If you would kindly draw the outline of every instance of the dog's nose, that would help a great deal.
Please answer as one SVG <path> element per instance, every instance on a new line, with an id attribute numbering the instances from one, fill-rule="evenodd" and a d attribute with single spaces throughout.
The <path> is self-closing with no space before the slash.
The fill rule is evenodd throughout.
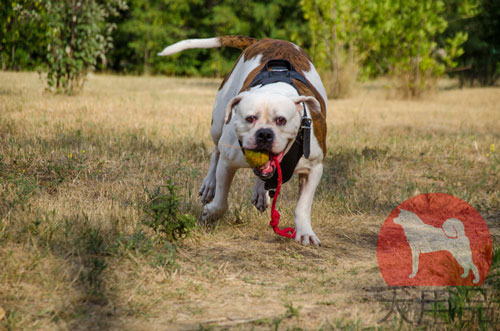
<path id="1" fill-rule="evenodd" d="M 256 133 L 256 141 L 258 146 L 260 147 L 264 147 L 272 142 L 274 138 L 274 134 L 272 130 L 270 129 L 259 129 Z"/>

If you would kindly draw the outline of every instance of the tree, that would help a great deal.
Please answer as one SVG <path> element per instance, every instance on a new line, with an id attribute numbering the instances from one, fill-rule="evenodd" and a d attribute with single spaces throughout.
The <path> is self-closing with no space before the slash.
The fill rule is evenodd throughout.
<path id="1" fill-rule="evenodd" d="M 394 2 L 390 0 L 331 0 L 302 0 L 302 5 L 313 34 L 313 56 L 322 68 L 333 72 L 332 97 L 339 97 L 342 83 L 340 76 L 342 65 L 353 63 L 363 68 L 362 73 L 372 76 L 376 74 L 386 73 L 397 78 L 400 83 L 401 90 L 405 96 L 416 97 L 432 86 L 433 79 L 443 74 L 447 68 L 456 66 L 455 59 L 463 53 L 461 46 L 468 37 L 465 33 L 459 32 L 447 38 L 441 48 L 438 47 L 437 38 L 447 28 L 447 22 L 444 17 L 445 6 L 442 0 L 411 0 Z"/>
<path id="2" fill-rule="evenodd" d="M 282 0 L 258 0 L 254 1 L 238 0 L 149 0 L 128 0 L 129 9 L 116 20 L 117 28 L 113 34 L 116 47 L 111 51 L 110 64 L 113 70 L 131 72 L 148 72 L 153 74 L 218 76 L 225 75 L 230 70 L 241 51 L 232 49 L 191 50 L 168 58 L 154 56 L 169 44 L 188 38 L 206 38 L 230 34 L 241 34 L 261 38 L 267 37 L 290 40 L 307 47 L 310 39 L 307 26 L 304 22 L 301 7 L 297 2 Z"/>
<path id="3" fill-rule="evenodd" d="M 44 10 L 43 6 L 39 1 L 20 0 L 16 1 L 3 1 L 0 5 L 0 55 L 1 69 L 5 70 L 8 68 L 12 70 L 27 69 L 32 69 L 39 65 L 42 53 L 46 47 L 47 43 L 44 33 L 44 26 L 40 18 Z"/>
<path id="4" fill-rule="evenodd" d="M 131 49 L 133 54 L 143 67 L 143 73 L 150 73 L 150 65 L 157 53 L 168 44 L 186 38 L 189 34 L 191 29 L 185 25 L 190 14 L 190 5 L 199 1 L 193 0 L 130 0 L 128 19 L 119 26 L 119 31 L 128 37 L 127 47 Z"/>
<path id="5" fill-rule="evenodd" d="M 400 82 L 400 88 L 404 95 L 410 97 L 418 97 L 425 91 L 432 87 L 436 77 L 440 76 L 449 68 L 457 66 L 455 59 L 464 53 L 461 46 L 467 39 L 467 33 L 459 32 L 447 38 L 441 47 L 438 47 L 437 39 L 445 30 L 448 24 L 445 18 L 445 5 L 443 1 L 423 0 L 409 0 L 390 7 L 394 10 L 384 26 L 386 34 L 381 47 L 388 60 L 389 66 L 389 73 L 397 77 Z"/>
<path id="6" fill-rule="evenodd" d="M 341 73 L 354 64 L 360 62 L 360 53 L 356 48 L 359 41 L 357 35 L 357 25 L 360 17 L 356 15 L 354 3 L 348 0 L 302 0 L 301 4 L 307 20 L 311 29 L 312 39 L 312 43 L 311 50 L 315 63 L 321 71 L 329 96 L 336 98 L 347 95 L 347 86 L 357 77 L 357 72 L 352 73 L 343 79 Z"/>
<path id="7" fill-rule="evenodd" d="M 500 76 L 500 2 L 493 0 L 481 0 L 455 1 L 447 0 L 448 12 L 448 20 L 450 23 L 447 34 L 452 34 L 458 31 L 465 31 L 469 37 L 463 46 L 464 54 L 457 59 L 458 65 L 457 71 L 451 73 L 455 76 L 459 76 L 460 86 L 467 84 L 471 87 L 476 82 L 483 86 L 489 86 L 494 85 Z"/>
<path id="8" fill-rule="evenodd" d="M 46 15 L 42 18 L 47 23 L 48 52 L 45 60 L 47 84 L 50 90 L 71 94 L 77 92 L 83 87 L 88 71 L 96 65 L 98 57 L 105 61 L 106 51 L 113 46 L 110 35 L 115 25 L 106 22 L 107 16 L 118 14 L 118 9 L 127 7 L 124 1 L 118 0 L 99 1 L 95 0 L 46 0 L 44 2 Z"/>

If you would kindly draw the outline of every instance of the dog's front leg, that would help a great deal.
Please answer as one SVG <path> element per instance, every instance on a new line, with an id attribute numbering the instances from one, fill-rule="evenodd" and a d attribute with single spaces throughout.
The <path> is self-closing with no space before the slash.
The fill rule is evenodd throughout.
<path id="1" fill-rule="evenodd" d="M 419 248 L 410 246 L 411 247 L 412 255 L 412 272 L 409 277 L 410 278 L 414 278 L 416 275 L 418 271 L 419 260 L 420 250 Z"/>
<path id="2" fill-rule="evenodd" d="M 205 205 L 203 209 L 202 220 L 203 222 L 216 220 L 220 218 L 225 212 L 228 208 L 228 195 L 231 184 L 235 173 L 238 168 L 231 167 L 227 161 L 222 157 L 220 157 L 217 164 L 216 173 L 216 182 L 215 195 L 213 200 L 209 204 Z"/>
<path id="3" fill-rule="evenodd" d="M 265 211 L 269 204 L 269 197 L 265 188 L 265 182 L 260 179 L 261 178 L 256 178 L 253 191 L 251 203 L 256 207 L 257 211 L 258 209 L 261 213 Z"/>
<path id="4" fill-rule="evenodd" d="M 300 242 L 305 245 L 307 245 L 311 243 L 318 246 L 321 244 L 320 241 L 312 229 L 310 213 L 311 213 L 311 208 L 315 191 L 320 181 L 322 175 L 323 167 L 322 163 L 314 164 L 306 178 L 305 176 L 301 177 L 301 188 L 298 202 L 295 211 L 295 221 L 296 235 L 295 240 Z"/>
<path id="5" fill-rule="evenodd" d="M 216 171 L 218 162 L 220 155 L 220 153 L 216 144 L 214 147 L 211 158 L 209 170 L 200 188 L 199 193 L 200 199 L 203 204 L 209 203 L 213 198 L 215 194 L 216 186 Z"/>

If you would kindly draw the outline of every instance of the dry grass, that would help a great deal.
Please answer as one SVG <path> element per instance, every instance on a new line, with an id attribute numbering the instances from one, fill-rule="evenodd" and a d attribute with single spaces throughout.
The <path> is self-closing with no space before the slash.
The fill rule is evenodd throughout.
<path id="1" fill-rule="evenodd" d="M 239 172 L 232 189 L 230 210 L 214 229 L 199 228 L 175 247 L 159 239 L 152 230 L 143 224 L 148 191 L 166 183 L 169 175 L 179 184 L 183 211 L 199 217 L 202 210 L 196 194 L 207 170 L 212 144 L 209 135 L 210 115 L 218 80 L 93 76 L 80 96 L 69 97 L 46 94 L 35 74 L 0 72 L 0 305 L 6 313 L 0 325 L 9 329 L 155 329 L 225 327 L 268 329 L 337 327 L 357 329 L 363 326 L 375 326 L 386 310 L 383 305 L 366 299 L 364 287 L 384 285 L 377 266 L 375 249 L 379 228 L 392 208 L 419 192 L 448 192 L 467 201 L 496 223 L 500 212 L 499 151 L 491 152 L 491 144 L 500 149 L 500 89 L 454 89 L 446 86 L 428 100 L 418 101 L 387 100 L 382 84 L 366 84 L 349 99 L 330 101 L 328 145 L 324 175 L 313 204 L 313 225 L 324 246 L 320 248 L 304 247 L 276 236 L 268 226 L 269 215 L 257 212 L 250 203 L 252 176 L 249 170 Z M 278 203 L 284 224 L 291 224 L 298 186 L 296 180 L 286 185 Z"/>

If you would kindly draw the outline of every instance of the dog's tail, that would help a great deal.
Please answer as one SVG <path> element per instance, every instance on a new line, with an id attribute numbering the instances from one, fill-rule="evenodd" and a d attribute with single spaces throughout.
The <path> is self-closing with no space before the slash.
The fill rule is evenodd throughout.
<path id="1" fill-rule="evenodd" d="M 201 39 L 189 39 L 180 41 L 165 48 L 162 52 L 158 53 L 159 56 L 165 56 L 174 54 L 182 51 L 188 49 L 200 49 L 213 48 L 226 47 L 237 48 L 243 50 L 259 40 L 249 37 L 238 35 L 229 35 L 225 36 L 211 38 Z"/>
<path id="2" fill-rule="evenodd" d="M 464 226 L 463 224 L 460 220 L 453 218 L 445 221 L 442 226 L 443 231 L 447 237 L 452 238 L 466 238 L 465 233 Z"/>

